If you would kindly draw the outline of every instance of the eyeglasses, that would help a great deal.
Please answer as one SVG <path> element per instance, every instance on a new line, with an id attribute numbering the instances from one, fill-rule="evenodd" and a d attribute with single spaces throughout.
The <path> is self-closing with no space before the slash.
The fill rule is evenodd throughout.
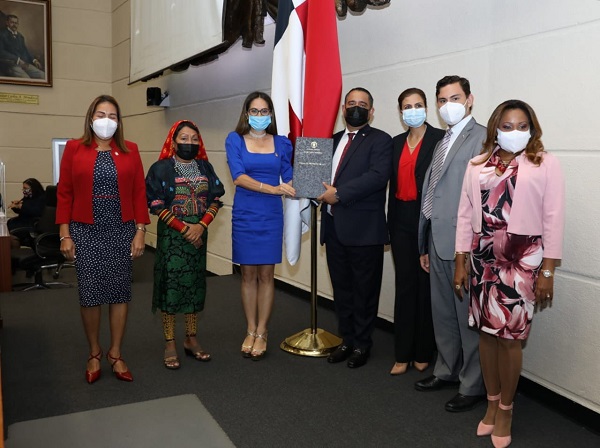
<path id="1" fill-rule="evenodd" d="M 248 110 L 249 115 L 254 116 L 259 116 L 257 115 L 265 116 L 270 115 L 271 111 L 269 109 L 265 108 L 261 109 L 252 108 Z"/>

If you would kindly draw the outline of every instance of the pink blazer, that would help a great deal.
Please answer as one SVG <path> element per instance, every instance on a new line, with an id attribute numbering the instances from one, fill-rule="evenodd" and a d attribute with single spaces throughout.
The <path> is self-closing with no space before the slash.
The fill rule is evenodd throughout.
<path id="1" fill-rule="evenodd" d="M 543 160 L 539 166 L 534 165 L 522 153 L 518 157 L 518 174 L 507 231 L 518 235 L 542 235 L 545 258 L 561 259 L 564 227 L 565 202 L 564 177 L 557 158 L 548 153 L 543 153 Z M 479 176 L 486 163 L 475 165 L 469 163 L 464 178 L 457 219 L 456 251 L 463 252 L 471 251 L 472 247 L 473 233 L 481 233 L 482 219 L 482 203 Z M 487 154 L 475 157 L 472 161 L 480 161 L 487 158 Z"/>

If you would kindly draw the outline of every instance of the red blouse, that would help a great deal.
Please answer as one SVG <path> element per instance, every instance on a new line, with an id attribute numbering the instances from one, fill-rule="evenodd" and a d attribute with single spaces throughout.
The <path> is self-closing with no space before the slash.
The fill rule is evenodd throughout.
<path id="1" fill-rule="evenodd" d="M 422 143 L 422 138 L 417 145 L 411 154 L 408 144 L 408 139 L 405 143 L 399 160 L 397 186 L 395 197 L 399 200 L 406 201 L 413 201 L 417 199 L 417 188 L 415 174 L 416 163 Z"/>

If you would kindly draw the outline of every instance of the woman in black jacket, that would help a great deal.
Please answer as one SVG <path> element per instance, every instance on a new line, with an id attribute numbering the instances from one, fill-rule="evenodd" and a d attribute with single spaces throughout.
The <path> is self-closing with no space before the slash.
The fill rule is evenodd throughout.
<path id="1" fill-rule="evenodd" d="M 34 221 L 42 215 L 45 205 L 45 195 L 44 188 L 38 180 L 34 178 L 28 178 L 23 183 L 23 197 L 19 200 L 12 201 L 8 207 L 19 216 L 7 220 L 7 224 L 9 231 L 21 228 L 32 229 Z"/>

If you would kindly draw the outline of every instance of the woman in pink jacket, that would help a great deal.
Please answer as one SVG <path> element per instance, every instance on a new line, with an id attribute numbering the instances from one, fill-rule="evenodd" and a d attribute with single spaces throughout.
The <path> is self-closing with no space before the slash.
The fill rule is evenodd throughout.
<path id="1" fill-rule="evenodd" d="M 541 139 L 542 132 L 534 111 L 528 104 L 518 100 L 508 100 L 498 106 L 489 119 L 487 136 L 481 155 L 471 160 L 465 175 L 457 219 L 455 289 L 460 298 L 462 286 L 470 290 L 469 324 L 480 331 L 480 355 L 482 372 L 488 396 L 488 409 L 477 429 L 477 436 L 490 436 L 494 447 L 507 447 L 511 442 L 512 404 L 522 367 L 522 344 L 529 333 L 536 303 L 542 306 L 552 300 L 554 292 L 554 268 L 561 258 L 564 221 L 564 184 L 562 172 L 557 159 L 545 151 Z M 470 259 L 471 277 L 469 282 L 467 259 Z"/>

